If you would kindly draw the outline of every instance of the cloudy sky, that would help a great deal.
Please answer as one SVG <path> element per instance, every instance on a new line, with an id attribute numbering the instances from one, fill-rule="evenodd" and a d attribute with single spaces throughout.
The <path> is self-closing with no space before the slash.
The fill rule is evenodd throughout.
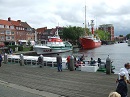
<path id="1" fill-rule="evenodd" d="M 36 28 L 42 27 L 53 28 L 59 25 L 60 26 L 70 26 L 68 25 L 75 26 L 79 26 L 84 27 L 83 22 L 84 24 L 85 10 L 85 3 L 87 7 L 86 14 L 86 21 L 89 22 L 93 19 L 95 22 L 95 27 L 97 27 L 102 24 L 113 24 L 115 28 L 115 35 L 119 35 L 121 34 L 125 35 L 129 33 L 130 33 L 130 9 L 129 11 L 130 5 L 130 0 L 0 0 L 0 19 L 4 19 L 5 20 L 9 17 L 11 17 L 12 20 L 21 20 L 28 23 L 31 27 Z"/>

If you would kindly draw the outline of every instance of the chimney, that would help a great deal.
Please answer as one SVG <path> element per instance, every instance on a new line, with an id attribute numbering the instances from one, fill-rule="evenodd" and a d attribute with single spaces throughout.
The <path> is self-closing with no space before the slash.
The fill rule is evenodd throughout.
<path id="1" fill-rule="evenodd" d="M 20 23 L 21 23 L 21 20 L 16 20 Z"/>
<path id="2" fill-rule="evenodd" d="M 9 16 L 8 21 L 11 21 L 11 18 Z"/>

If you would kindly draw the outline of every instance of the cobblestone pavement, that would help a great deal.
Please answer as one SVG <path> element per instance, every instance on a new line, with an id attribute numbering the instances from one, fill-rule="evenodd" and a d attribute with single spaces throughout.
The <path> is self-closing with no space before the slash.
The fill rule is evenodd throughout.
<path id="1" fill-rule="evenodd" d="M 63 72 L 57 72 L 57 69 L 55 68 L 46 67 L 42 68 L 29 66 L 20 66 L 17 64 L 7 64 L 6 66 L 4 63 L 0 69 L 0 80 L 8 82 L 14 84 L 26 87 L 32 89 L 45 92 L 49 94 L 49 93 L 53 93 L 55 95 L 61 95 L 69 97 L 108 97 L 108 94 L 113 91 L 115 91 L 116 85 L 115 81 L 117 77 L 118 76 L 114 74 L 108 75 L 104 74 L 106 73 L 102 73 L 96 72 L 98 73 L 92 73 L 77 71 L 73 71 L 63 70 Z M 130 88 L 130 85 L 128 85 L 128 88 Z M 17 97 L 21 97 L 21 96 L 17 96 Z M 40 96 L 36 96 L 34 97 L 38 97 Z M 128 93 L 129 95 L 130 93 L 130 92 Z M 23 97 L 27 97 L 25 96 L 23 96 Z M 46 97 L 48 97 L 47 95 Z"/>

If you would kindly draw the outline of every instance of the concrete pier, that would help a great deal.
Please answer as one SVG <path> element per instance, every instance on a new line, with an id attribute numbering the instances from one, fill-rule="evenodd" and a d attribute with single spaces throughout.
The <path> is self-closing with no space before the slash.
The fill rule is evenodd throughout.
<path id="1" fill-rule="evenodd" d="M 63 70 L 63 72 L 57 72 L 57 68 L 47 67 L 43 68 L 27 66 L 21 66 L 18 64 L 2 64 L 2 66 L 0 69 L 0 80 L 5 81 L 9 83 L 19 85 L 27 88 L 45 92 L 45 94 L 41 95 L 44 97 L 48 97 L 46 93 L 52 93 L 52 95 L 57 95 L 57 96 L 57 97 L 65 97 L 108 97 L 109 93 L 115 91 L 116 87 L 116 79 L 118 76 L 114 74 L 108 75 L 104 73 L 99 72 L 93 73 L 86 72 L 76 71 Z M 128 85 L 129 91 L 130 89 L 130 85 Z M 14 97 L 12 96 L 10 95 L 10 97 Z M 129 93 L 127 94 L 130 94 L 130 90 Z M 56 97 L 56 96 L 52 96 L 53 97 Z M 40 96 L 40 93 L 39 94 Z M 61 95 L 59 96 L 58 95 Z"/>

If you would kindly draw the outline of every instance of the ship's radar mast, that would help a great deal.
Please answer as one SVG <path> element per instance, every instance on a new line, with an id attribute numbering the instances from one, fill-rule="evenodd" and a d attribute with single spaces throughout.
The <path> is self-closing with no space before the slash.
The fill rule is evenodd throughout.
<path id="1" fill-rule="evenodd" d="M 91 29 L 92 34 L 94 34 L 94 20 L 91 20 L 91 25 L 90 23 Z"/>

